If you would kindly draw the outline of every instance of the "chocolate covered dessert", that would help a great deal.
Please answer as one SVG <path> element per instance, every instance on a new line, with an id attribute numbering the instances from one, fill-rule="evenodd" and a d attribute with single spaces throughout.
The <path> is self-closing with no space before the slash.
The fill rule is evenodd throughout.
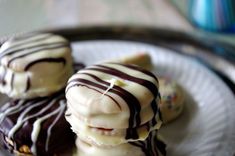
<path id="1" fill-rule="evenodd" d="M 132 147 L 136 144 L 136 148 L 142 149 L 140 156 L 156 156 L 156 154 L 146 155 L 142 146 L 137 145 L 151 140 L 152 131 L 157 132 L 161 125 L 160 113 L 159 112 L 158 105 L 160 101 L 160 95 L 158 89 L 158 80 L 154 74 L 142 68 L 137 66 L 118 63 L 103 63 L 101 64 L 93 65 L 79 71 L 69 79 L 66 89 L 66 94 L 68 109 L 65 116 L 78 138 L 78 150 L 79 156 L 88 155 L 84 150 L 79 152 L 79 148 L 83 147 L 81 143 L 83 142 L 91 146 L 106 155 L 115 148 L 120 148 L 127 151 L 129 150 L 124 148 Z M 154 138 L 157 138 L 156 133 L 154 133 Z M 93 153 L 90 153 L 91 156 L 97 154 Z M 122 156 L 120 153 L 116 156 Z"/>
<path id="2" fill-rule="evenodd" d="M 26 155 L 51 156 L 72 147 L 74 142 L 74 136 L 72 132 L 69 127 L 69 124 L 65 121 L 64 114 L 66 107 L 66 100 L 64 96 L 64 90 L 54 94 L 49 97 L 43 97 L 35 98 L 31 100 L 11 100 L 2 106 L 0 110 L 0 131 L 5 147 L 11 152 L 17 155 L 19 154 Z"/>
<path id="3" fill-rule="evenodd" d="M 40 97 L 47 96 L 63 88 L 64 88 L 68 78 L 70 77 L 73 71 L 72 62 L 71 50 L 69 42 L 67 40 L 60 36 L 52 34 L 30 34 L 10 39 L 3 44 L 0 49 L 0 91 L 6 94 L 10 97 L 19 99 L 17 98 L 31 99 L 35 97 Z"/>

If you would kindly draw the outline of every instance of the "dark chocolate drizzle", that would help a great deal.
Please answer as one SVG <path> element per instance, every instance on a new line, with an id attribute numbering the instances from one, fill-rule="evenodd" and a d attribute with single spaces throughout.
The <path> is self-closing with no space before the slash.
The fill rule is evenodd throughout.
<path id="1" fill-rule="evenodd" d="M 149 89 L 150 92 L 152 92 L 153 96 L 156 97 L 158 93 L 158 89 L 155 84 L 154 84 L 151 82 L 150 81 L 135 77 L 129 75 L 121 71 L 117 70 L 113 68 L 102 65 L 95 65 L 98 67 L 102 67 L 100 68 L 87 68 L 87 70 L 94 70 L 103 72 L 109 74 L 119 77 L 123 79 L 127 80 L 140 84 Z M 126 67 L 131 68 L 129 67 L 125 65 Z"/>
<path id="2" fill-rule="evenodd" d="M 152 73 L 151 72 L 141 68 L 140 66 L 134 65 L 124 64 L 126 65 L 119 63 L 112 63 L 112 62 L 109 64 L 116 64 L 121 66 L 128 67 L 128 68 L 136 70 L 141 72 L 147 75 L 152 77 L 153 78 L 159 83 L 157 77 Z"/>
<path id="3" fill-rule="evenodd" d="M 42 35 L 42 37 L 41 38 L 39 34 L 33 34 L 34 35 L 26 35 L 22 37 L 18 37 L 18 39 L 13 39 L 10 41 L 8 42 L 12 42 L 16 44 L 12 46 L 11 46 L 0 53 L 0 59 L 7 55 L 13 55 L 12 57 L 7 63 L 7 67 L 9 67 L 11 63 L 15 60 L 20 58 L 25 57 L 34 53 L 40 52 L 44 50 L 58 49 L 61 48 L 66 47 L 70 47 L 69 43 L 65 41 L 56 42 L 48 43 L 44 43 L 43 41 L 53 36 L 52 34 L 48 34 Z M 26 45 L 30 43 L 35 43 L 35 45 Z M 37 44 L 37 42 L 39 42 L 41 41 L 42 43 Z M 16 57 L 12 54 L 14 54 L 17 53 Z M 37 36 L 37 35 L 38 35 L 38 39 Z M 23 47 L 20 47 L 21 46 Z"/>
<path id="4" fill-rule="evenodd" d="M 58 48 L 60 48 L 68 46 L 67 44 L 60 44 L 62 45 L 57 45 L 53 47 L 44 47 L 43 49 L 43 47 L 28 53 L 20 55 L 16 57 L 14 57 L 8 61 L 7 66 L 8 67 L 9 67 L 11 63 L 15 60 L 29 55 L 34 53 L 39 52 L 43 50 L 60 49 Z"/>
<path id="5" fill-rule="evenodd" d="M 167 153 L 165 149 L 166 149 L 166 144 L 162 141 L 158 139 L 157 138 L 156 136 L 155 138 L 155 142 L 159 150 L 162 154 L 164 156 L 166 156 L 166 152 Z"/>
<path id="6" fill-rule="evenodd" d="M 105 73 L 127 80 L 137 83 L 145 87 L 150 90 L 154 97 L 153 101 L 151 104 L 153 110 L 154 116 L 152 120 L 152 124 L 147 127 L 154 126 L 157 122 L 155 116 L 157 115 L 158 111 L 157 103 L 156 99 L 158 98 L 159 94 L 158 89 L 155 84 L 147 80 L 135 77 L 134 77 L 116 69 L 103 65 L 95 65 L 95 66 L 87 68 L 80 70 L 83 72 L 76 74 L 84 74 L 89 76 L 98 82 L 98 83 L 93 82 L 85 79 L 77 78 L 73 79 L 68 82 L 68 87 L 67 86 L 66 92 L 71 88 L 75 86 L 84 85 L 86 85 L 96 87 L 104 91 L 108 89 L 110 89 L 107 91 L 118 95 L 123 98 L 123 99 L 128 105 L 130 113 L 129 122 L 129 126 L 127 129 L 126 135 L 126 139 L 137 139 L 139 138 L 138 134 L 137 129 L 136 127 L 140 126 L 141 122 L 140 115 L 141 108 L 140 104 L 138 100 L 134 95 L 120 87 L 116 85 L 115 85 L 111 88 L 108 87 L 112 84 L 108 82 L 102 80 L 93 74 L 87 72 L 85 72 L 90 70 L 97 71 Z M 131 65 L 121 65 L 127 68 L 130 68 L 141 72 L 157 79 L 154 75 L 149 72 Z M 74 83 L 71 85 L 69 85 L 70 83 Z"/>
<path id="7" fill-rule="evenodd" d="M 73 62 L 74 71 L 75 73 L 80 70 L 86 67 L 85 66 L 83 63 L 79 62 L 75 62 L 74 64 Z"/>
<path id="8" fill-rule="evenodd" d="M 166 156 L 166 147 L 165 143 L 164 143 L 156 137 L 157 131 L 152 131 L 154 132 L 151 132 L 146 140 L 142 141 L 129 142 L 129 144 L 130 144 L 139 148 L 141 148 L 142 152 L 146 155 L 144 156 L 159 156 L 160 154 L 164 156 Z"/>
<path id="9" fill-rule="evenodd" d="M 39 34 L 35 34 L 31 35 L 27 35 L 15 37 L 9 40 L 12 42 L 25 41 L 24 42 L 23 44 L 25 44 L 33 42 L 39 42 L 49 38 L 53 35 L 51 34 L 47 34 L 41 37 L 38 38 L 32 38 L 36 36 L 37 37 L 38 35 Z M 19 45 L 23 45 L 22 44 L 21 42 L 16 44 L 15 44 L 12 46 L 4 50 L 2 53 L 5 53 L 7 51 L 12 51 L 15 47 L 16 49 Z"/>
<path id="10" fill-rule="evenodd" d="M 109 92 L 111 92 L 118 95 L 124 99 L 127 104 L 128 104 L 129 108 L 134 108 L 129 110 L 131 115 L 129 121 L 129 127 L 127 131 L 128 135 L 127 136 L 131 138 L 136 139 L 138 138 L 138 133 L 131 128 L 136 127 L 138 123 L 139 125 L 140 123 L 140 118 L 139 114 L 136 113 L 139 112 L 140 112 L 140 104 L 137 98 L 132 94 L 122 88 L 118 86 L 114 85 L 113 88 L 110 88 Z M 95 83 L 94 82 L 82 79 L 74 79 L 68 83 L 78 82 L 82 82 L 81 83 L 96 87 L 103 90 L 103 91 L 107 90 L 110 85 L 110 83 L 102 80 L 96 76 L 88 73 L 82 73 L 88 75 L 93 78 L 97 81 L 101 83 L 102 85 Z M 71 87 L 78 86 L 80 85 L 78 83 L 74 83 L 73 85 L 68 87 L 67 89 L 68 91 Z M 135 119 L 137 120 L 136 125 L 136 126 L 134 124 Z M 120 110 L 121 108 L 120 104 L 117 103 L 117 104 L 119 106 Z"/>
<path id="11" fill-rule="evenodd" d="M 5 70 L 1 73 L 0 74 L 1 74 L 0 77 L 0 83 L 4 86 L 6 84 L 5 77 L 7 73 L 6 69 L 4 68 L 2 69 Z"/>
<path id="12" fill-rule="evenodd" d="M 27 80 L 25 92 L 27 92 L 29 89 L 31 85 L 29 76 L 28 75 Z"/>
<path id="13" fill-rule="evenodd" d="M 7 62 L 6 67 L 2 67 L 6 70 L 5 71 L 1 76 L 0 78 L 0 82 L 3 86 L 6 83 L 5 78 L 7 71 L 5 68 L 10 67 L 11 63 L 16 60 L 27 56 L 36 53 L 40 52 L 44 50 L 50 50 L 62 48 L 66 47 L 70 47 L 69 43 L 65 41 L 57 41 L 49 43 L 44 43 L 47 42 L 43 40 L 45 40 L 53 37 L 53 35 L 51 34 L 42 34 L 44 35 L 32 33 L 30 34 L 26 34 L 22 36 L 19 36 L 10 40 L 9 42 L 15 43 L 0 53 L 0 59 L 4 58 L 3 57 L 11 55 L 11 56 Z M 66 59 L 61 57 L 57 58 L 52 58 L 48 56 L 49 57 L 43 58 L 36 58 L 36 60 L 32 60 L 32 61 L 25 65 L 24 70 L 25 71 L 29 70 L 32 66 L 38 63 L 46 62 L 55 63 L 62 63 L 65 67 L 66 61 Z M 30 83 L 30 79 L 28 76 L 27 81 L 27 85 L 25 91 L 26 93 L 30 88 L 31 84 Z M 12 73 L 12 77 L 10 82 L 11 88 L 12 90 L 14 83 L 14 73 Z M 33 45 L 27 45 L 29 44 L 35 44 Z"/>
<path id="14" fill-rule="evenodd" d="M 65 42 L 55 42 L 53 43 L 45 43 L 31 46 L 19 48 L 20 49 L 12 50 L 12 51 L 8 49 L 7 49 L 4 51 L 0 53 L 0 58 L 4 57 L 5 56 L 14 54 L 18 52 L 21 52 L 25 50 L 29 51 L 28 55 L 29 54 L 30 54 L 44 50 L 49 49 L 47 48 L 61 47 L 68 46 L 69 44 Z M 25 54 L 24 56 L 26 56 Z"/>
<path id="15" fill-rule="evenodd" d="M 58 63 L 62 63 L 64 66 L 66 62 L 67 61 L 63 58 L 41 58 L 43 59 L 39 59 L 35 61 L 33 61 L 27 65 L 25 67 L 24 71 L 30 70 L 28 69 L 33 66 L 35 64 L 43 62 Z"/>

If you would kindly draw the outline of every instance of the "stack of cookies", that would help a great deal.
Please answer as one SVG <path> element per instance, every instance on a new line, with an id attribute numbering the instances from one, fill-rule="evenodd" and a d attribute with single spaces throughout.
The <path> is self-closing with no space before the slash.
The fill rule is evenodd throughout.
<path id="1" fill-rule="evenodd" d="M 165 155 L 165 144 L 157 138 L 157 132 L 161 125 L 161 117 L 158 106 L 160 99 L 158 79 L 150 72 L 137 66 L 118 63 L 103 63 L 101 64 L 93 65 L 79 71 L 70 78 L 66 88 L 67 110 L 65 115 L 66 119 L 70 124 L 77 137 L 76 145 L 77 147 L 77 156 L 127 156 L 131 155 L 138 156 L 154 156 Z"/>
<path id="2" fill-rule="evenodd" d="M 0 91 L 8 95 L 10 98 L 0 109 L 0 133 L 3 146 L 16 155 L 27 156 L 35 155 L 42 156 L 50 156 L 55 155 L 71 147 L 74 141 L 74 137 L 69 125 L 64 118 L 64 113 L 66 109 L 66 100 L 64 94 L 64 89 L 68 79 L 73 73 L 71 50 L 69 42 L 60 36 L 51 34 L 29 34 L 23 36 L 17 37 L 5 42 L 1 47 L 0 52 Z"/>

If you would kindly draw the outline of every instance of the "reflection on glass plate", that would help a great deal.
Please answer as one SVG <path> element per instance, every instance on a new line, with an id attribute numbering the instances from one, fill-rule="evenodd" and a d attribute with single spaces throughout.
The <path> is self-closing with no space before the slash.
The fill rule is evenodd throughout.
<path id="1" fill-rule="evenodd" d="M 88 65 L 110 59 L 110 58 L 114 59 L 123 56 L 133 54 L 139 52 L 147 52 L 151 55 L 154 65 L 154 72 L 158 75 L 163 75 L 171 77 L 175 80 L 182 86 L 186 93 L 186 105 L 183 114 L 175 121 L 161 128 L 160 134 L 167 144 L 167 156 L 231 156 L 235 151 L 235 99 L 233 94 L 227 87 L 216 75 L 200 64 L 192 59 L 175 53 L 163 48 L 140 43 L 123 41 L 84 41 L 82 42 L 77 42 L 72 45 L 75 61 L 82 62 Z M 2 98 L 0 98 L 0 103 L 4 103 Z M 0 152 L 0 155 L 5 155 Z"/>
<path id="2" fill-rule="evenodd" d="M 194 60 L 162 48 L 145 44 L 133 42 L 119 41 L 86 41 L 82 42 L 73 43 L 74 54 L 75 60 L 83 62 L 87 65 L 91 64 L 112 58 L 116 58 L 138 52 L 149 52 L 152 58 L 154 65 L 154 72 L 158 75 L 164 75 L 172 77 L 175 80 L 181 85 L 187 94 L 185 110 L 181 116 L 175 121 L 161 128 L 160 133 L 165 140 L 168 146 L 167 151 L 169 156 L 208 156 L 212 155 L 225 156 L 231 156 L 235 148 L 235 99 L 233 94 L 227 87 L 216 75 Z"/>

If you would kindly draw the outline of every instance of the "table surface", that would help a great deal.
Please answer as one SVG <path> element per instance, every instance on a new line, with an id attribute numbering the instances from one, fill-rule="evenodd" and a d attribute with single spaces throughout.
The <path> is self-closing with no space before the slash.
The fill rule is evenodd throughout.
<path id="1" fill-rule="evenodd" d="M 192 31 L 193 27 L 187 21 L 168 0 L 117 0 L 65 0 L 67 1 L 59 0 L 52 0 L 30 1 L 26 0 L 16 1 L 0 0 L 0 26 L 1 24 L 0 33 L 1 37 L 14 34 L 41 29 L 48 29 L 70 27 L 97 25 L 133 25 L 148 26 L 166 28 L 184 31 Z"/>
<path id="2" fill-rule="evenodd" d="M 194 35 L 210 36 L 213 38 L 231 43 L 235 45 L 235 35 L 227 34 L 219 34 L 201 31 L 193 27 L 187 20 L 185 15 L 187 11 L 187 0 L 127 0 L 86 0 L 48 0 L 32 1 L 24 0 L 18 1 L 4 0 L 0 0 L 0 38 L 20 33 L 37 30 L 52 29 L 68 27 L 88 26 L 95 25 L 131 25 L 146 26 L 184 31 L 191 33 Z"/>

